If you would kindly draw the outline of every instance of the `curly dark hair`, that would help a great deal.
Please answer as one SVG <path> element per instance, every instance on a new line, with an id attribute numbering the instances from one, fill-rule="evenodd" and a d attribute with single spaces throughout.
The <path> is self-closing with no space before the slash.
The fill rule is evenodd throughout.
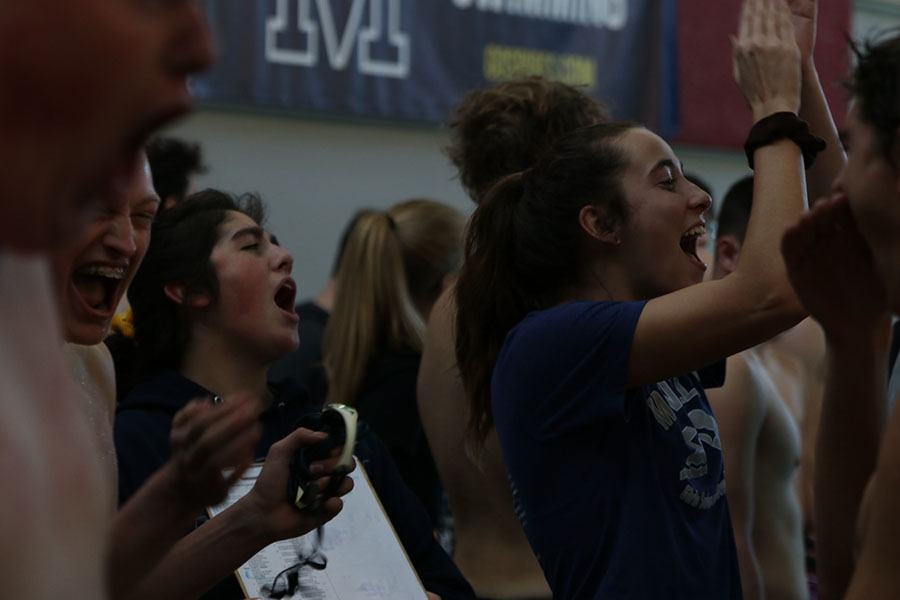
<path id="1" fill-rule="evenodd" d="M 154 189 L 164 202 L 166 198 L 173 197 L 180 202 L 184 200 L 188 192 L 190 177 L 195 174 L 203 173 L 207 170 L 203 162 L 199 144 L 188 143 L 176 138 L 159 136 L 152 139 L 147 143 L 146 150 L 151 169 Z"/>
<path id="2" fill-rule="evenodd" d="M 173 281 L 185 286 L 185 295 L 201 293 L 208 294 L 214 301 L 218 296 L 218 281 L 209 257 L 220 236 L 219 228 L 225 221 L 229 211 L 242 212 L 262 226 L 266 210 L 260 198 L 252 194 L 246 194 L 236 197 L 217 190 L 205 190 L 190 196 L 182 203 L 164 212 L 153 225 L 150 245 L 143 261 L 128 290 L 128 298 L 132 308 L 140 376 L 146 377 L 164 369 L 178 369 L 191 334 L 191 327 L 186 307 L 173 301 L 165 294 L 164 287 Z"/>
<path id="3" fill-rule="evenodd" d="M 532 166 L 543 152 L 562 136 L 578 128 L 602 122 L 609 117 L 604 103 L 591 98 L 572 86 L 538 77 L 531 77 L 501 83 L 489 88 L 469 91 L 454 109 L 448 124 L 451 140 L 446 152 L 459 173 L 462 184 L 471 198 L 477 203 L 496 182 L 510 174 L 523 171 Z"/>
<path id="4" fill-rule="evenodd" d="M 875 38 L 864 42 L 862 46 L 850 41 L 850 47 L 856 58 L 856 65 L 845 85 L 850 94 L 855 98 L 862 117 L 873 126 L 883 154 L 889 158 L 895 144 L 895 136 L 900 126 L 900 27 L 882 33 Z"/>

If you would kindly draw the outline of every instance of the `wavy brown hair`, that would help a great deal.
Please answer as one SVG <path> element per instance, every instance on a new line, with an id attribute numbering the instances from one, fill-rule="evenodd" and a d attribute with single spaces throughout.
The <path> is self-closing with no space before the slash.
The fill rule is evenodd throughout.
<path id="1" fill-rule="evenodd" d="M 534 164 L 538 156 L 563 135 L 581 127 L 601 122 L 609 118 L 605 105 L 571 86 L 539 77 L 532 77 L 500 83 L 492 87 L 468 92 L 454 110 L 448 123 L 451 139 L 446 151 L 451 161 L 458 170 L 462 185 L 476 204 L 501 177 L 525 170 Z"/>
<path id="2" fill-rule="evenodd" d="M 621 176 L 627 164 L 627 156 L 616 144 L 616 139 L 637 125 L 624 121 L 608 121 L 577 130 L 564 137 L 531 169 L 505 177 L 486 195 L 474 213 L 466 236 L 464 265 L 456 286 L 456 359 L 469 403 L 468 437 L 471 449 L 477 453 L 493 426 L 490 392 L 493 370 L 506 336 L 529 312 L 549 308 L 563 300 L 564 290 L 580 282 L 586 262 L 586 235 L 579 224 L 579 213 L 584 206 L 593 205 L 601 209 L 610 224 L 623 223 L 627 216 Z"/>

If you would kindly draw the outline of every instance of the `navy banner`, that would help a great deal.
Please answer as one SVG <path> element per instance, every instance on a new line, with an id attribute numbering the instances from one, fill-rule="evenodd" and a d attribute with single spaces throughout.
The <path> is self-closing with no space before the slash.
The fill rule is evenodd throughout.
<path id="1" fill-rule="evenodd" d="M 616 116 L 638 120 L 667 135 L 677 127 L 676 0 L 235 0 L 208 2 L 208 11 L 219 45 L 219 58 L 213 71 L 194 82 L 198 98 L 216 102 L 410 120 L 442 121 L 467 89 L 535 73 L 570 83 L 607 102 Z"/>

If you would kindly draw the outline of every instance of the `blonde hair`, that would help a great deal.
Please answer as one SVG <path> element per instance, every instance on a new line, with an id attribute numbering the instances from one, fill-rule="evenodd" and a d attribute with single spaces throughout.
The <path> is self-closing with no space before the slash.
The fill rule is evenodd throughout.
<path id="1" fill-rule="evenodd" d="M 424 338 L 425 321 L 417 306 L 435 301 L 441 292 L 445 276 L 459 272 L 462 260 L 462 241 L 466 219 L 458 210 L 436 201 L 417 199 L 396 204 L 386 212 L 368 211 L 360 215 L 349 233 L 336 275 L 337 291 L 334 307 L 323 335 L 323 362 L 329 383 L 328 401 L 354 405 L 371 359 L 381 350 L 406 346 L 421 352 Z"/>

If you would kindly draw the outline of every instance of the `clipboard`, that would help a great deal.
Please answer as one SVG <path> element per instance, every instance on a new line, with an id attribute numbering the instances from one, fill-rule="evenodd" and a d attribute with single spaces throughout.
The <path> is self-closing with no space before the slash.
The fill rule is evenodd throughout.
<path id="1" fill-rule="evenodd" d="M 361 461 L 357 460 L 355 470 L 348 475 L 354 482 L 354 489 L 342 498 L 345 506 L 336 517 L 324 525 L 321 550 L 328 558 L 327 568 L 319 571 L 306 567 L 299 569 L 300 585 L 295 595 L 284 598 L 326 600 L 422 600 L 427 598 L 424 588 L 393 528 L 369 480 Z M 308 552 L 318 540 L 316 530 L 299 537 L 280 541 L 264 548 L 236 570 L 235 574 L 246 598 L 266 598 L 261 587 L 271 584 L 278 573 L 298 563 L 298 554 Z M 222 512 L 251 490 L 262 468 L 262 462 L 250 467 L 232 487 L 222 504 L 206 508 L 211 518 Z"/>

